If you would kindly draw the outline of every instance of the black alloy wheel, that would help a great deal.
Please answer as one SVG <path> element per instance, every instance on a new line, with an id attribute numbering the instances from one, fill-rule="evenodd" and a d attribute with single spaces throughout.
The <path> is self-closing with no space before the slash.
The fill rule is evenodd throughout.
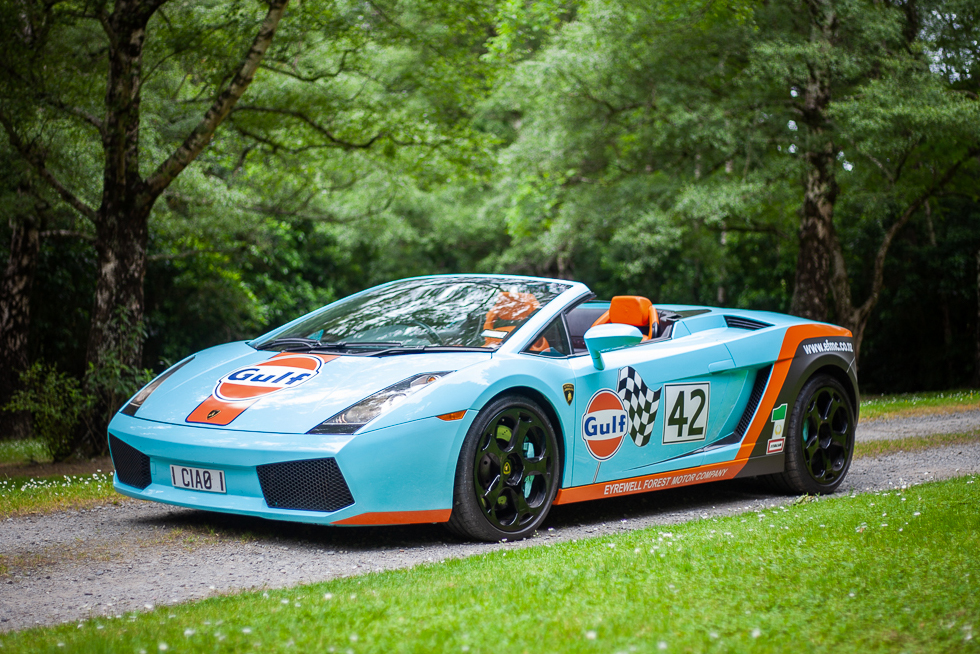
<path id="1" fill-rule="evenodd" d="M 784 473 L 773 476 L 778 485 L 792 492 L 816 494 L 833 492 L 842 482 L 849 468 L 853 454 L 856 425 L 855 413 L 850 396 L 838 380 L 827 374 L 813 376 L 803 387 L 791 413 L 786 445 L 786 468 Z"/>
<path id="2" fill-rule="evenodd" d="M 457 467 L 453 509 L 448 527 L 459 535 L 485 541 L 516 540 L 528 537 L 542 524 L 554 499 L 560 480 L 561 462 L 554 429 L 543 410 L 534 402 L 522 396 L 513 395 L 500 398 L 483 409 L 473 423 L 464 442 Z"/>

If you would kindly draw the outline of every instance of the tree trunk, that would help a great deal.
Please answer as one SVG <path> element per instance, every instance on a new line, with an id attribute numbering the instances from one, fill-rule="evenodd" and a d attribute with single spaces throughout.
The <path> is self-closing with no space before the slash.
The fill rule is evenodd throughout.
<path id="1" fill-rule="evenodd" d="M 808 76 L 802 88 L 801 122 L 805 127 L 804 159 L 806 163 L 804 178 L 804 198 L 799 233 L 799 250 L 790 313 L 807 319 L 825 321 L 828 317 L 828 296 L 832 279 L 832 244 L 836 239 L 833 222 L 835 204 L 838 193 L 835 171 L 837 149 L 831 135 L 831 129 L 826 113 L 832 98 L 831 73 L 816 63 L 810 63 Z M 807 3 L 811 25 L 811 40 L 831 46 L 835 40 L 838 21 L 836 14 L 825 0 L 811 0 Z"/>
<path id="2" fill-rule="evenodd" d="M 807 167 L 805 178 L 804 200 L 799 233 L 799 249 L 793 296 L 790 313 L 807 319 L 825 321 L 828 317 L 828 292 L 831 286 L 831 270 L 832 248 L 836 238 L 833 222 L 834 206 L 838 192 L 833 168 L 835 160 L 835 148 L 832 142 L 828 142 L 819 150 L 806 153 Z"/>
<path id="3" fill-rule="evenodd" d="M 977 309 L 975 337 L 975 367 L 973 381 L 973 386 L 980 389 L 980 250 L 978 250 L 976 255 L 977 271 L 976 289 L 977 299 Z"/>
<path id="4" fill-rule="evenodd" d="M 103 144 L 105 159 L 102 200 L 95 218 L 98 278 L 92 313 L 86 361 L 99 370 L 108 357 L 119 357 L 123 364 L 140 365 L 141 344 L 121 350 L 122 344 L 134 341 L 126 338 L 126 332 L 140 322 L 143 316 L 143 282 L 146 264 L 147 220 L 152 204 L 143 194 L 144 183 L 139 170 L 140 91 L 142 79 L 142 58 L 147 23 L 159 4 L 137 0 L 119 0 L 105 26 L 110 43 Z"/>
<path id="5" fill-rule="evenodd" d="M 28 345 L 28 334 L 30 322 L 30 299 L 40 246 L 40 220 L 35 214 L 26 212 L 10 220 L 12 231 L 10 254 L 0 289 L 0 407 L 6 404 L 19 386 L 18 375 L 29 366 Z M 0 411 L 0 440 L 7 438 L 23 439 L 30 435 L 30 412 L 16 412 Z"/>
<path id="6" fill-rule="evenodd" d="M 949 355 L 953 342 L 953 337 L 950 308 L 947 294 L 943 289 L 939 290 L 940 309 L 942 320 L 945 351 L 946 374 L 945 387 L 952 387 L 954 378 L 953 361 Z M 931 211 L 931 203 L 927 200 L 924 206 L 927 228 L 931 247 L 935 250 L 939 249 Z"/>

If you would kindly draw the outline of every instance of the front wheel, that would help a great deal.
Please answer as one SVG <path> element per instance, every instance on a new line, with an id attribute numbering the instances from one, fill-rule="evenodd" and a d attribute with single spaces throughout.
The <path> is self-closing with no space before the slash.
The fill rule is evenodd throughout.
<path id="1" fill-rule="evenodd" d="M 523 396 L 512 395 L 500 398 L 481 410 L 466 436 L 459 457 L 455 480 L 453 508 L 447 527 L 457 535 L 485 541 L 518 540 L 530 536 L 543 522 L 555 497 L 560 481 L 561 462 L 555 432 L 545 413 L 538 404 Z"/>
<path id="2" fill-rule="evenodd" d="M 819 374 L 810 379 L 803 387 L 792 410 L 786 444 L 786 467 L 783 473 L 772 476 L 772 481 L 781 488 L 792 492 L 814 494 L 832 493 L 842 483 L 852 460 L 856 427 L 855 413 L 850 396 L 838 380 L 828 374 Z"/>

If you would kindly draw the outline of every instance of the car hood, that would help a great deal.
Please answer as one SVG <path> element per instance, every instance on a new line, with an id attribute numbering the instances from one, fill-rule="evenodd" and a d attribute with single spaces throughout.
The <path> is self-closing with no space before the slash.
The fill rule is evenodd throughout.
<path id="1" fill-rule="evenodd" d="M 136 418 L 166 423 L 237 430 L 285 433 L 305 433 L 330 417 L 365 398 L 404 379 L 423 373 L 453 371 L 490 359 L 490 353 L 475 352 L 427 353 L 381 357 L 359 356 L 338 356 L 327 353 L 308 354 L 255 350 L 243 341 L 220 346 L 200 352 L 161 383 L 134 414 Z M 437 389 L 438 381 L 421 392 L 427 394 Z"/>

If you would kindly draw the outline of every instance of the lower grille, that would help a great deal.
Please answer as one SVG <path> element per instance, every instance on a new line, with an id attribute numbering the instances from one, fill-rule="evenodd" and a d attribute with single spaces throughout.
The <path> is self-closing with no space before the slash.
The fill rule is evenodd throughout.
<path id="1" fill-rule="evenodd" d="M 144 489 L 151 484 L 150 458 L 110 433 L 109 438 L 110 451 L 117 479 L 124 484 L 140 489 Z"/>
<path id="2" fill-rule="evenodd" d="M 323 458 L 262 465 L 257 466 L 257 473 L 266 503 L 271 508 L 329 512 L 336 511 L 354 503 L 350 490 L 334 458 Z"/>

